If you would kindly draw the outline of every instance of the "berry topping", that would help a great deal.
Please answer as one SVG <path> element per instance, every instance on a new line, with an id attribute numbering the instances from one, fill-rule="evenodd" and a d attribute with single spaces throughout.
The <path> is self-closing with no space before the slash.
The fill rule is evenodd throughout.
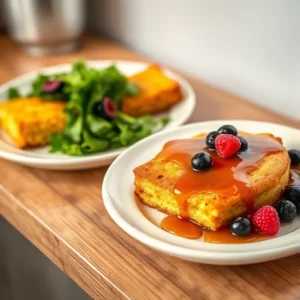
<path id="1" fill-rule="evenodd" d="M 280 221 L 287 222 L 291 222 L 295 217 L 297 212 L 295 204 L 288 200 L 282 200 L 278 202 L 275 207 L 279 216 L 280 220 Z"/>
<path id="2" fill-rule="evenodd" d="M 289 186 L 285 189 L 284 196 L 286 199 L 292 202 L 293 202 L 296 207 L 298 213 L 300 213 L 300 185 L 292 185 L 290 186 Z"/>
<path id="3" fill-rule="evenodd" d="M 61 91 L 63 87 L 64 83 L 62 81 L 55 79 L 54 80 L 48 81 L 44 83 L 42 87 L 44 92 L 47 93 L 56 93 Z"/>
<path id="4" fill-rule="evenodd" d="M 115 116 L 116 118 L 117 111 L 116 107 L 114 103 L 111 98 L 107 97 L 105 97 L 102 102 L 97 102 L 95 103 L 93 108 L 93 112 L 95 116 L 101 117 L 107 120 L 112 120 Z"/>
<path id="5" fill-rule="evenodd" d="M 248 143 L 246 139 L 244 137 L 240 136 L 238 136 L 239 139 L 241 143 L 241 148 L 240 146 L 239 152 L 243 152 L 247 151 L 248 147 Z"/>
<path id="6" fill-rule="evenodd" d="M 196 171 L 202 171 L 208 169 L 212 166 L 212 160 L 209 154 L 208 154 L 204 152 L 200 152 L 200 153 L 195 154 L 192 158 L 191 162 L 193 170 Z"/>
<path id="7" fill-rule="evenodd" d="M 206 138 L 206 144 L 209 149 L 215 149 L 215 139 L 217 135 L 217 132 L 216 131 L 212 131 L 214 132 L 209 133 Z"/>
<path id="8" fill-rule="evenodd" d="M 291 164 L 294 165 L 299 165 L 300 163 L 300 151 L 293 149 L 292 149 L 288 151 L 290 159 L 291 159 Z"/>
<path id="9" fill-rule="evenodd" d="M 252 222 L 256 230 L 261 233 L 267 235 L 274 235 L 278 233 L 280 225 L 280 222 L 278 214 L 276 210 L 271 206 L 267 205 L 262 207 L 256 211 L 256 212 L 252 217 Z"/>
<path id="10" fill-rule="evenodd" d="M 238 236 L 245 236 L 250 234 L 251 232 L 251 223 L 249 219 L 245 217 L 240 217 L 232 221 L 230 228 L 232 234 Z"/>
<path id="11" fill-rule="evenodd" d="M 230 125 L 225 125 L 221 127 L 220 127 L 217 132 L 218 136 L 220 134 L 230 134 L 236 136 L 237 136 L 238 133 L 236 128 L 234 126 Z"/>
<path id="12" fill-rule="evenodd" d="M 215 142 L 215 147 L 218 155 L 223 158 L 227 158 L 233 156 L 238 153 L 241 147 L 241 142 L 239 138 L 233 135 L 229 134 L 221 134 L 216 137 Z"/>

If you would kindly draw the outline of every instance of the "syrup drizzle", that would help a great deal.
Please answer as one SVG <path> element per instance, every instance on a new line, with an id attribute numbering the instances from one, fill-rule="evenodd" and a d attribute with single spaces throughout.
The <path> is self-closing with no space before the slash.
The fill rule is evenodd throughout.
<path id="1" fill-rule="evenodd" d="M 284 150 L 283 146 L 273 139 L 262 136 L 247 136 L 249 147 L 247 151 L 230 158 L 225 159 L 218 156 L 216 152 L 208 149 L 205 144 L 205 139 L 201 138 L 197 139 L 187 139 L 177 140 L 166 143 L 163 149 L 157 156 L 162 158 L 166 161 L 176 161 L 183 169 L 183 173 L 174 185 L 173 190 L 179 209 L 179 213 L 182 218 L 189 218 L 186 202 L 191 195 L 197 193 L 209 193 L 221 195 L 234 195 L 239 194 L 243 198 L 249 213 L 253 211 L 255 193 L 253 190 L 247 177 L 249 173 L 256 169 L 259 162 L 264 156 Z M 197 172 L 193 171 L 191 167 L 191 159 L 197 152 L 205 152 L 209 154 L 213 161 L 213 165 L 209 170 Z"/>
<path id="2" fill-rule="evenodd" d="M 171 215 L 164 218 L 161 223 L 161 226 L 164 230 L 174 234 L 180 236 L 191 239 L 200 239 L 203 233 L 203 228 L 197 224 L 192 222 L 188 219 L 183 219 L 176 215 Z"/>
<path id="3" fill-rule="evenodd" d="M 229 228 L 223 228 L 217 231 L 205 231 L 203 237 L 204 241 L 207 242 L 211 243 L 232 244 L 249 243 L 256 242 L 272 238 L 269 236 L 263 235 L 257 232 L 253 232 L 249 234 L 251 235 L 245 236 L 236 236 L 232 234 Z"/>
<path id="4" fill-rule="evenodd" d="M 253 136 L 246 136 L 249 147 L 247 151 L 230 158 L 224 159 L 218 156 L 215 151 L 210 151 L 206 146 L 204 138 L 184 139 L 171 141 L 165 144 L 162 151 L 157 156 L 166 161 L 174 161 L 182 167 L 183 172 L 173 187 L 173 191 L 179 210 L 179 216 L 168 216 L 162 221 L 161 226 L 164 230 L 183 237 L 190 238 L 200 238 L 202 235 L 202 228 L 189 220 L 189 214 L 187 208 L 187 199 L 192 195 L 198 193 L 203 193 L 218 194 L 219 197 L 225 197 L 239 195 L 243 200 L 247 209 L 247 213 L 250 214 L 254 212 L 254 201 L 255 193 L 248 179 L 248 174 L 258 168 L 259 161 L 268 155 L 283 151 L 284 147 L 277 141 L 273 138 L 260 135 Z M 266 239 L 266 237 L 256 234 L 243 238 L 232 236 L 228 228 L 215 232 L 204 231 L 204 238 L 207 242 L 226 243 L 243 243 Z M 209 154 L 213 161 L 213 165 L 209 170 L 197 172 L 193 171 L 191 167 L 191 159 L 197 152 L 205 152 Z M 290 178 L 295 178 L 295 174 Z M 196 227 L 200 228 L 197 232 Z"/>

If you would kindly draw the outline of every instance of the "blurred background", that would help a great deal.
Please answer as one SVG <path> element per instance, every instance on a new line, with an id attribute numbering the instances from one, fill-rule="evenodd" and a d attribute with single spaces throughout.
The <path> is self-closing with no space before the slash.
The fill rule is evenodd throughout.
<path id="1" fill-rule="evenodd" d="M 300 43 L 299 22 L 300 0 L 257 0 L 247 1 L 231 0 L 227 1 L 219 0 L 189 0 L 185 1 L 177 0 L 93 0 L 89 1 L 87 23 L 90 30 L 107 35 L 150 57 L 171 65 L 204 80 L 278 112 L 299 120 L 300 74 Z"/>
<path id="2" fill-rule="evenodd" d="M 300 120 L 299 110 L 300 84 L 300 39 L 299 22 L 300 0 L 253 0 L 249 1 L 229 0 L 185 0 L 66 0 L 0 0 L 0 34 L 9 34 L 28 55 L 41 56 L 59 52 L 74 51 L 81 46 L 81 34 L 98 35 L 109 37 L 129 47 L 150 58 L 178 69 L 291 118 Z M 87 295 L 5 221 L 0 219 L 0 242 L 10 240 L 0 248 L 0 299 L 88 299 Z M 33 298 L 29 286 L 41 286 Z M 0 61 L 3 49 L 0 43 Z M 16 252 L 12 249 L 23 249 Z"/>
<path id="3" fill-rule="evenodd" d="M 0 3 L 6 2 L 10 9 L 6 19 L 15 19 L 9 26 L 11 35 L 16 35 L 16 26 L 20 30 L 18 39 L 26 39 L 25 28 L 36 38 L 36 32 L 32 32 L 32 26 L 38 25 L 40 31 L 47 30 L 43 37 L 64 34 L 66 50 L 76 48 L 78 37 L 83 31 L 110 37 L 149 57 L 195 76 L 289 117 L 299 120 L 298 107 L 300 92 L 300 61 L 299 57 L 300 49 L 299 18 L 300 2 L 296 0 L 254 0 L 250 1 L 194 0 L 183 1 L 179 0 L 85 0 L 0 0 Z M 43 17 L 41 22 L 33 22 L 34 11 L 25 10 L 27 6 L 39 7 L 34 12 L 48 16 L 50 2 L 56 9 L 51 12 L 64 21 L 64 29 L 58 28 L 58 23 Z M 75 39 L 65 39 L 68 35 Z M 45 7 L 44 12 L 40 7 Z M 23 15 L 24 21 L 20 22 Z"/>

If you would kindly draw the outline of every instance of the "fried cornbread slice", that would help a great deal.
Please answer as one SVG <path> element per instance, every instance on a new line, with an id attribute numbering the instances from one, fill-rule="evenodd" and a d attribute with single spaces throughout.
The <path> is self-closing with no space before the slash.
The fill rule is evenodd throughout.
<path id="1" fill-rule="evenodd" d="M 5 114 L 10 111 L 21 111 L 24 107 L 24 98 L 16 98 L 12 100 L 4 102 L 0 102 L 0 126 L 3 118 Z M 42 99 L 33 97 L 34 98 L 27 98 L 26 101 L 26 106 L 32 106 L 38 103 L 41 103 L 41 100 Z"/>
<path id="2" fill-rule="evenodd" d="M 65 103 L 61 102 L 47 102 L 37 98 L 27 98 L 23 99 L 19 99 L 13 100 L 0 104 L 0 123 L 2 128 L 12 140 L 18 148 L 28 148 L 46 145 L 49 140 L 50 134 L 60 132 L 64 129 L 66 116 L 63 111 Z"/>
<path id="3" fill-rule="evenodd" d="M 175 161 L 166 161 L 161 157 L 157 157 L 142 165 L 134 169 L 135 179 L 135 192 L 143 203 L 149 206 L 171 215 L 179 214 L 177 202 L 174 196 L 173 189 L 174 185 L 183 173 L 182 166 Z M 200 191 L 189 196 L 186 201 L 187 209 L 190 219 L 198 223 L 211 230 L 215 230 L 229 224 L 234 218 L 245 215 L 247 210 L 246 204 L 240 194 L 236 194 L 208 193 Z M 257 168 L 247 172 L 247 178 L 255 192 L 254 203 L 254 208 L 257 209 L 264 205 L 271 205 L 275 203 L 288 183 L 289 178 L 290 160 L 287 151 L 285 150 L 273 153 L 262 158 L 257 164 Z M 268 134 L 263 134 L 271 138 L 275 138 Z"/>
<path id="4" fill-rule="evenodd" d="M 122 107 L 123 112 L 133 116 L 139 116 L 147 114 L 152 114 L 160 112 L 166 110 L 183 99 L 179 83 L 172 79 L 165 76 L 160 68 L 156 65 L 152 65 L 145 70 L 128 78 L 130 82 L 136 83 L 140 87 L 140 92 L 137 96 L 127 97 L 123 100 Z"/>

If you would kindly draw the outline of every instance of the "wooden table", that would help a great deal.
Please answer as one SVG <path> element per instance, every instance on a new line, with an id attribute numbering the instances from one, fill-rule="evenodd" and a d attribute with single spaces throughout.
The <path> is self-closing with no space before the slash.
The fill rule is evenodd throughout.
<path id="1" fill-rule="evenodd" d="M 91 296 L 96 299 L 238 299 L 300 299 L 300 257 L 296 256 L 263 264 L 236 267 L 212 266 L 187 262 L 158 253 L 139 243 L 122 231 L 110 218 L 105 209 L 101 200 L 101 185 L 106 168 L 85 171 L 67 172 L 48 171 L 27 168 L 0 159 L 0 214 L 16 228 L 87 292 Z M 83 47 L 78 53 L 44 58 L 33 58 L 25 56 L 21 50 L 7 38 L 2 36 L 0 40 L 0 82 L 41 67 L 68 62 L 78 57 L 89 59 L 121 59 L 146 60 L 131 51 L 105 39 L 90 37 L 84 39 Z M 193 78 L 185 76 L 193 86 L 197 94 L 197 107 L 190 122 L 213 119 L 245 119 L 271 121 L 299 127 L 299 123 L 287 119 Z"/>

